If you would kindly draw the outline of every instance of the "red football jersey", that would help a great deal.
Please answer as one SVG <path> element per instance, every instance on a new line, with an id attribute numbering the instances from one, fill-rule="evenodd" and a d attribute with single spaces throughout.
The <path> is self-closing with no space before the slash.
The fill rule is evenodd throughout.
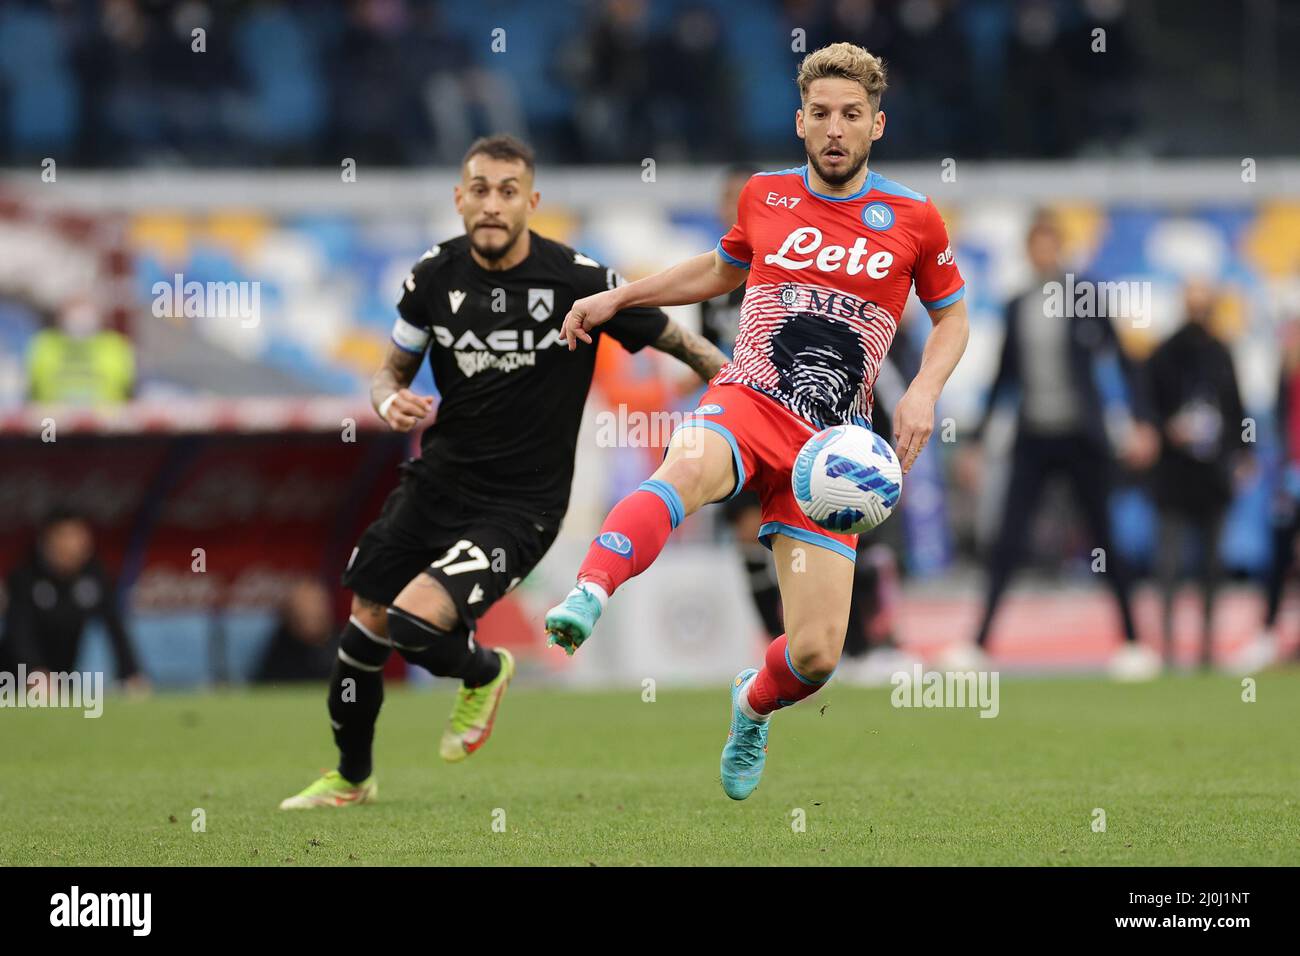
<path id="1" fill-rule="evenodd" d="M 869 425 L 874 381 L 894 336 L 912 285 L 923 305 L 934 311 L 962 298 L 965 284 L 955 263 L 944 222 L 930 199 L 872 171 L 858 193 L 843 198 L 819 195 L 810 188 L 806 166 L 752 176 L 741 193 L 737 224 L 718 242 L 717 251 L 731 264 L 750 269 L 733 358 L 714 378 L 715 384 L 744 383 L 766 394 L 819 428 L 837 424 Z"/>

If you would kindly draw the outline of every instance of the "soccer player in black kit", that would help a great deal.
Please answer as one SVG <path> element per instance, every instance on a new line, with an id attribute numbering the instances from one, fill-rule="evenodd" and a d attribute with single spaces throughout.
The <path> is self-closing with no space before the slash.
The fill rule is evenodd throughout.
<path id="1" fill-rule="evenodd" d="M 340 765 L 280 805 L 283 810 L 370 803 L 378 793 L 371 763 L 374 729 L 383 699 L 382 669 L 392 650 L 437 675 L 463 682 L 439 748 L 444 760 L 460 761 L 486 743 L 515 665 L 509 651 L 485 647 L 474 640 L 474 622 L 533 569 L 552 544 L 568 505 L 580 421 L 595 364 L 595 349 L 569 351 L 559 329 L 575 300 L 612 287 L 620 281 L 614 270 L 527 229 L 538 202 L 531 149 L 511 136 L 493 136 L 476 141 L 466 154 L 454 199 L 467 233 L 428 250 L 407 278 L 385 364 L 374 377 L 370 398 L 379 415 L 396 431 L 409 431 L 431 412 L 433 398 L 417 396 L 408 388 L 426 354 L 441 397 L 435 423 L 422 434 L 422 456 L 402 464 L 400 485 L 388 498 L 379 517 L 363 534 L 342 577 L 354 597 L 330 682 L 328 706 Z M 726 362 L 719 350 L 652 307 L 621 312 L 603 330 L 631 352 L 648 345 L 681 359 L 707 382 Z"/>

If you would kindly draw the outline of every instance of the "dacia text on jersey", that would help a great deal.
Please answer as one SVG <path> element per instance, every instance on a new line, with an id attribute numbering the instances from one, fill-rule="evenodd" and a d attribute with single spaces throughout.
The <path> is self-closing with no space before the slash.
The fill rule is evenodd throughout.
<path id="1" fill-rule="evenodd" d="M 466 331 L 457 338 L 447 327 L 435 325 L 431 330 L 439 346 L 452 349 L 461 372 L 468 377 L 485 370 L 492 369 L 508 372 L 521 367 L 535 366 L 537 352 L 552 347 L 563 340 L 559 328 L 550 329 L 538 340 L 534 329 L 498 329 L 481 338 L 472 331 Z"/>

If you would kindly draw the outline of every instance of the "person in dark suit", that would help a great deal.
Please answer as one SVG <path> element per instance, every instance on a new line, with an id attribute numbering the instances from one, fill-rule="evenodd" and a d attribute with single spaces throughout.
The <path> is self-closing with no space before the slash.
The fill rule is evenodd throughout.
<path id="1" fill-rule="evenodd" d="M 1220 578 L 1219 545 L 1225 516 L 1233 495 L 1235 479 L 1247 465 L 1243 409 L 1231 354 L 1209 329 L 1217 298 L 1214 288 L 1204 281 L 1191 281 L 1184 288 L 1185 324 L 1155 350 L 1146 365 L 1155 419 L 1161 438 L 1160 454 L 1153 471 L 1152 490 L 1160 515 L 1157 568 L 1163 599 L 1163 636 L 1166 665 L 1172 664 L 1173 605 L 1187 532 L 1200 539 L 1200 583 L 1204 604 L 1200 662 L 1203 669 L 1211 666 L 1213 645 L 1212 626 L 1214 603 Z"/>
<path id="2" fill-rule="evenodd" d="M 980 437 L 998 402 L 1018 392 L 1018 426 L 999 533 L 988 560 L 989 578 L 975 644 L 982 650 L 989 639 L 993 618 L 1022 553 L 1043 489 L 1050 478 L 1058 474 L 1069 480 L 1095 546 L 1104 550 L 1106 580 L 1116 598 L 1123 626 L 1125 647 L 1111 664 L 1116 677 L 1138 679 L 1154 676 L 1159 660 L 1139 647 L 1132 614 L 1130 571 L 1114 547 L 1107 502 L 1113 486 L 1113 455 L 1106 429 L 1103 402 L 1093 374 L 1098 359 L 1109 352 L 1118 359 L 1127 383 L 1134 422 L 1122 452 L 1131 467 L 1146 467 L 1154 456 L 1156 442 L 1142 382 L 1123 351 L 1099 295 L 1096 309 L 1062 299 L 1061 290 L 1083 286 L 1066 275 L 1061 261 L 1062 237 L 1059 225 L 1051 214 L 1039 213 L 1028 232 L 1027 251 L 1035 276 L 1030 288 L 1006 304 L 1006 331 L 999 364 L 975 438 Z"/>

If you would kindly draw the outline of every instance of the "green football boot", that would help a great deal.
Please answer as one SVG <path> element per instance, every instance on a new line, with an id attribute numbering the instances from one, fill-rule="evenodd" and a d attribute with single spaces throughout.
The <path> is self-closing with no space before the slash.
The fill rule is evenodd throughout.
<path id="1" fill-rule="evenodd" d="M 373 774 L 358 784 L 354 784 L 342 777 L 337 770 L 330 770 L 299 793 L 282 801 L 279 806 L 281 810 L 306 809 L 321 807 L 343 807 L 374 802 L 377 795 L 377 781 Z"/>

